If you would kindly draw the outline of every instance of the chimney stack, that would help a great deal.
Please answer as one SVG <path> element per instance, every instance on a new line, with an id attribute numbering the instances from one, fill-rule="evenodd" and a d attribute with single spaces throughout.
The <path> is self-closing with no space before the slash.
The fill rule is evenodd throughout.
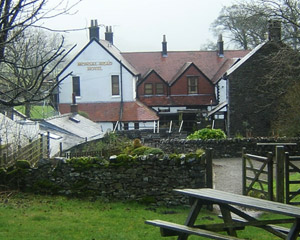
<path id="1" fill-rule="evenodd" d="M 111 42 L 109 43 L 113 45 L 113 35 L 112 28 L 113 27 L 109 26 L 110 27 L 106 26 L 105 39 L 106 41 Z"/>
<path id="2" fill-rule="evenodd" d="M 223 56 L 224 58 L 224 43 L 222 38 L 222 34 L 219 34 L 218 39 L 217 45 L 218 51 L 218 56 L 222 58 Z"/>
<path id="3" fill-rule="evenodd" d="M 72 95 L 72 103 L 70 107 L 71 113 L 76 114 L 74 113 L 78 113 L 78 105 L 76 103 L 76 97 L 74 92 Z"/>
<path id="4" fill-rule="evenodd" d="M 93 39 L 95 39 L 99 41 L 100 37 L 99 39 L 100 33 L 99 28 L 97 20 L 91 20 L 91 26 L 89 28 L 89 32 L 90 42 Z"/>
<path id="5" fill-rule="evenodd" d="M 167 51 L 167 46 L 166 37 L 167 36 L 163 35 L 162 50 L 162 57 L 167 57 L 168 56 Z"/>
<path id="6" fill-rule="evenodd" d="M 276 42 L 280 42 L 281 40 L 281 21 L 279 20 L 269 20 L 268 23 L 268 40 L 271 41 Z"/>

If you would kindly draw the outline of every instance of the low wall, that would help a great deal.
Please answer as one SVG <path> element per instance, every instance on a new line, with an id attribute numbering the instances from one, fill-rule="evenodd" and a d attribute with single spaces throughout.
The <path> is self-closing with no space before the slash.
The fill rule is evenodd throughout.
<path id="1" fill-rule="evenodd" d="M 275 146 L 258 146 L 257 143 L 297 143 L 297 146 L 293 147 L 286 148 L 286 151 L 288 151 L 293 155 L 300 155 L 300 138 L 273 137 L 263 138 L 265 137 L 253 138 L 231 138 L 220 140 L 186 140 L 186 134 L 178 134 L 175 136 L 158 133 L 154 134 L 153 131 L 148 131 L 147 139 L 143 139 L 142 133 L 145 133 L 145 130 L 140 131 L 138 130 L 133 130 L 129 131 L 120 131 L 116 133 L 123 135 L 131 139 L 138 138 L 144 140 L 144 144 L 149 146 L 161 148 L 164 152 L 168 154 L 175 153 L 184 153 L 193 152 L 200 148 L 204 149 L 213 148 L 214 158 L 219 158 L 242 157 L 242 148 L 245 147 L 248 152 L 255 154 L 260 154 L 265 155 L 268 151 L 274 152 Z M 156 136 L 155 138 L 152 136 Z"/>
<path id="2" fill-rule="evenodd" d="M 2 171 L 0 175 L 2 183 L 7 185 L 11 188 L 18 188 L 24 191 L 31 191 L 39 193 L 56 194 L 75 196 L 89 196 L 98 197 L 109 200 L 135 200 L 146 203 L 155 203 L 158 205 L 178 205 L 188 201 L 172 191 L 175 188 L 198 188 L 206 186 L 205 178 L 206 170 L 205 158 L 175 159 L 171 159 L 167 157 L 160 159 L 152 155 L 148 157 L 141 157 L 135 162 L 120 165 L 114 164 L 85 167 L 81 168 L 64 161 L 60 160 L 56 162 L 54 168 L 52 163 L 48 161 L 40 162 L 37 168 L 13 169 L 8 170 L 5 175 Z"/>
<path id="3" fill-rule="evenodd" d="M 264 155 L 268 152 L 275 152 L 275 146 L 258 146 L 257 143 L 281 143 L 285 142 L 296 143 L 298 144 L 295 146 L 286 147 L 284 151 L 289 151 L 291 155 L 299 155 L 300 145 L 300 139 L 298 138 L 259 138 L 250 138 L 246 139 L 235 139 L 213 140 L 196 140 L 174 139 L 162 139 L 159 143 L 155 142 L 153 143 L 149 142 L 147 143 L 151 145 L 156 144 L 160 148 L 166 153 L 184 153 L 193 152 L 200 148 L 204 149 L 213 148 L 213 158 L 219 158 L 242 157 L 242 148 L 245 147 L 247 151 L 252 154 Z"/>

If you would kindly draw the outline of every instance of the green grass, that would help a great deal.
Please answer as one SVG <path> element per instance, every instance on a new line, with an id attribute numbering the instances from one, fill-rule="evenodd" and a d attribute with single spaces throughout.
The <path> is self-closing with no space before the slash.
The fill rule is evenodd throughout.
<path id="1" fill-rule="evenodd" d="M 17 194 L 9 198 L 2 197 L 0 204 L 0 239 L 13 240 L 32 240 L 36 239 L 51 240 L 94 240 L 98 239 L 115 240 L 148 240 L 167 239 L 174 240 L 178 238 L 172 237 L 164 238 L 160 236 L 159 228 L 148 225 L 144 223 L 145 220 L 158 219 L 183 224 L 189 211 L 189 208 L 179 207 L 170 208 L 162 207 L 156 207 L 133 203 L 112 202 L 108 203 L 100 200 L 95 201 L 78 199 L 68 199 L 64 197 L 56 196 L 45 196 L 25 194 Z M 262 230 L 250 227 L 238 232 L 239 237 L 257 240 L 266 239 L 277 239 L 271 235 Z M 215 215 L 204 211 L 200 216 L 197 223 L 214 223 L 223 221 Z M 189 240 L 204 239 L 192 235 Z M 267 215 L 267 217 L 272 217 L 272 215 Z"/>
<path id="2" fill-rule="evenodd" d="M 31 119 L 42 119 L 54 116 L 55 112 L 55 111 L 52 107 L 48 105 L 44 106 L 37 105 L 33 105 L 31 109 L 30 116 Z M 16 110 L 21 112 L 21 113 L 25 114 L 25 107 L 23 106 L 19 106 L 15 107 Z"/>

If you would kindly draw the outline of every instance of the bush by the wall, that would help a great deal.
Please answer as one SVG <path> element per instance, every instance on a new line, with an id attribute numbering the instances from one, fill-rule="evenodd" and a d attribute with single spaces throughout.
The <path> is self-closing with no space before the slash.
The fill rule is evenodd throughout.
<path id="1" fill-rule="evenodd" d="M 224 139 L 226 138 L 226 134 L 220 129 L 213 129 L 206 128 L 196 131 L 188 136 L 187 139 L 191 140 L 200 139 L 204 140 L 211 139 Z"/>

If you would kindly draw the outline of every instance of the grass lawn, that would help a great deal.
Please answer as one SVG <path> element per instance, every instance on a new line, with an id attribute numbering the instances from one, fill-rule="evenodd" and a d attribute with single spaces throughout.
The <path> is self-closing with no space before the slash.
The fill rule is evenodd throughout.
<path id="1" fill-rule="evenodd" d="M 31 108 L 30 117 L 33 119 L 43 119 L 54 116 L 55 112 L 55 111 L 52 107 L 48 105 L 44 106 L 37 105 L 33 105 Z M 14 108 L 16 109 L 16 110 L 24 114 L 25 114 L 25 107 L 23 106 L 18 106 Z"/>
<path id="2" fill-rule="evenodd" d="M 173 222 L 183 224 L 188 213 L 188 208 L 179 207 L 175 208 L 156 207 L 133 203 L 112 202 L 108 203 L 98 200 L 94 201 L 78 199 L 70 199 L 58 196 L 44 196 L 18 193 L 9 198 L 2 196 L 0 204 L 0 239 L 13 240 L 32 240 L 36 239 L 41 240 L 86 240 L 104 240 L 142 240 L 167 239 L 174 240 L 178 238 L 170 237 L 164 238 L 160 236 L 159 228 L 144 224 L 144 220 L 159 219 Z M 244 231 L 238 232 L 238 236 L 244 238 L 258 240 L 277 239 L 271 235 L 262 230 L 258 230 L 254 228 L 246 228 Z M 217 216 L 205 211 L 201 218 L 201 222 L 211 223 L 222 222 Z M 195 236 L 190 236 L 190 240 L 203 239 Z M 268 215 L 267 217 L 273 217 Z"/>

